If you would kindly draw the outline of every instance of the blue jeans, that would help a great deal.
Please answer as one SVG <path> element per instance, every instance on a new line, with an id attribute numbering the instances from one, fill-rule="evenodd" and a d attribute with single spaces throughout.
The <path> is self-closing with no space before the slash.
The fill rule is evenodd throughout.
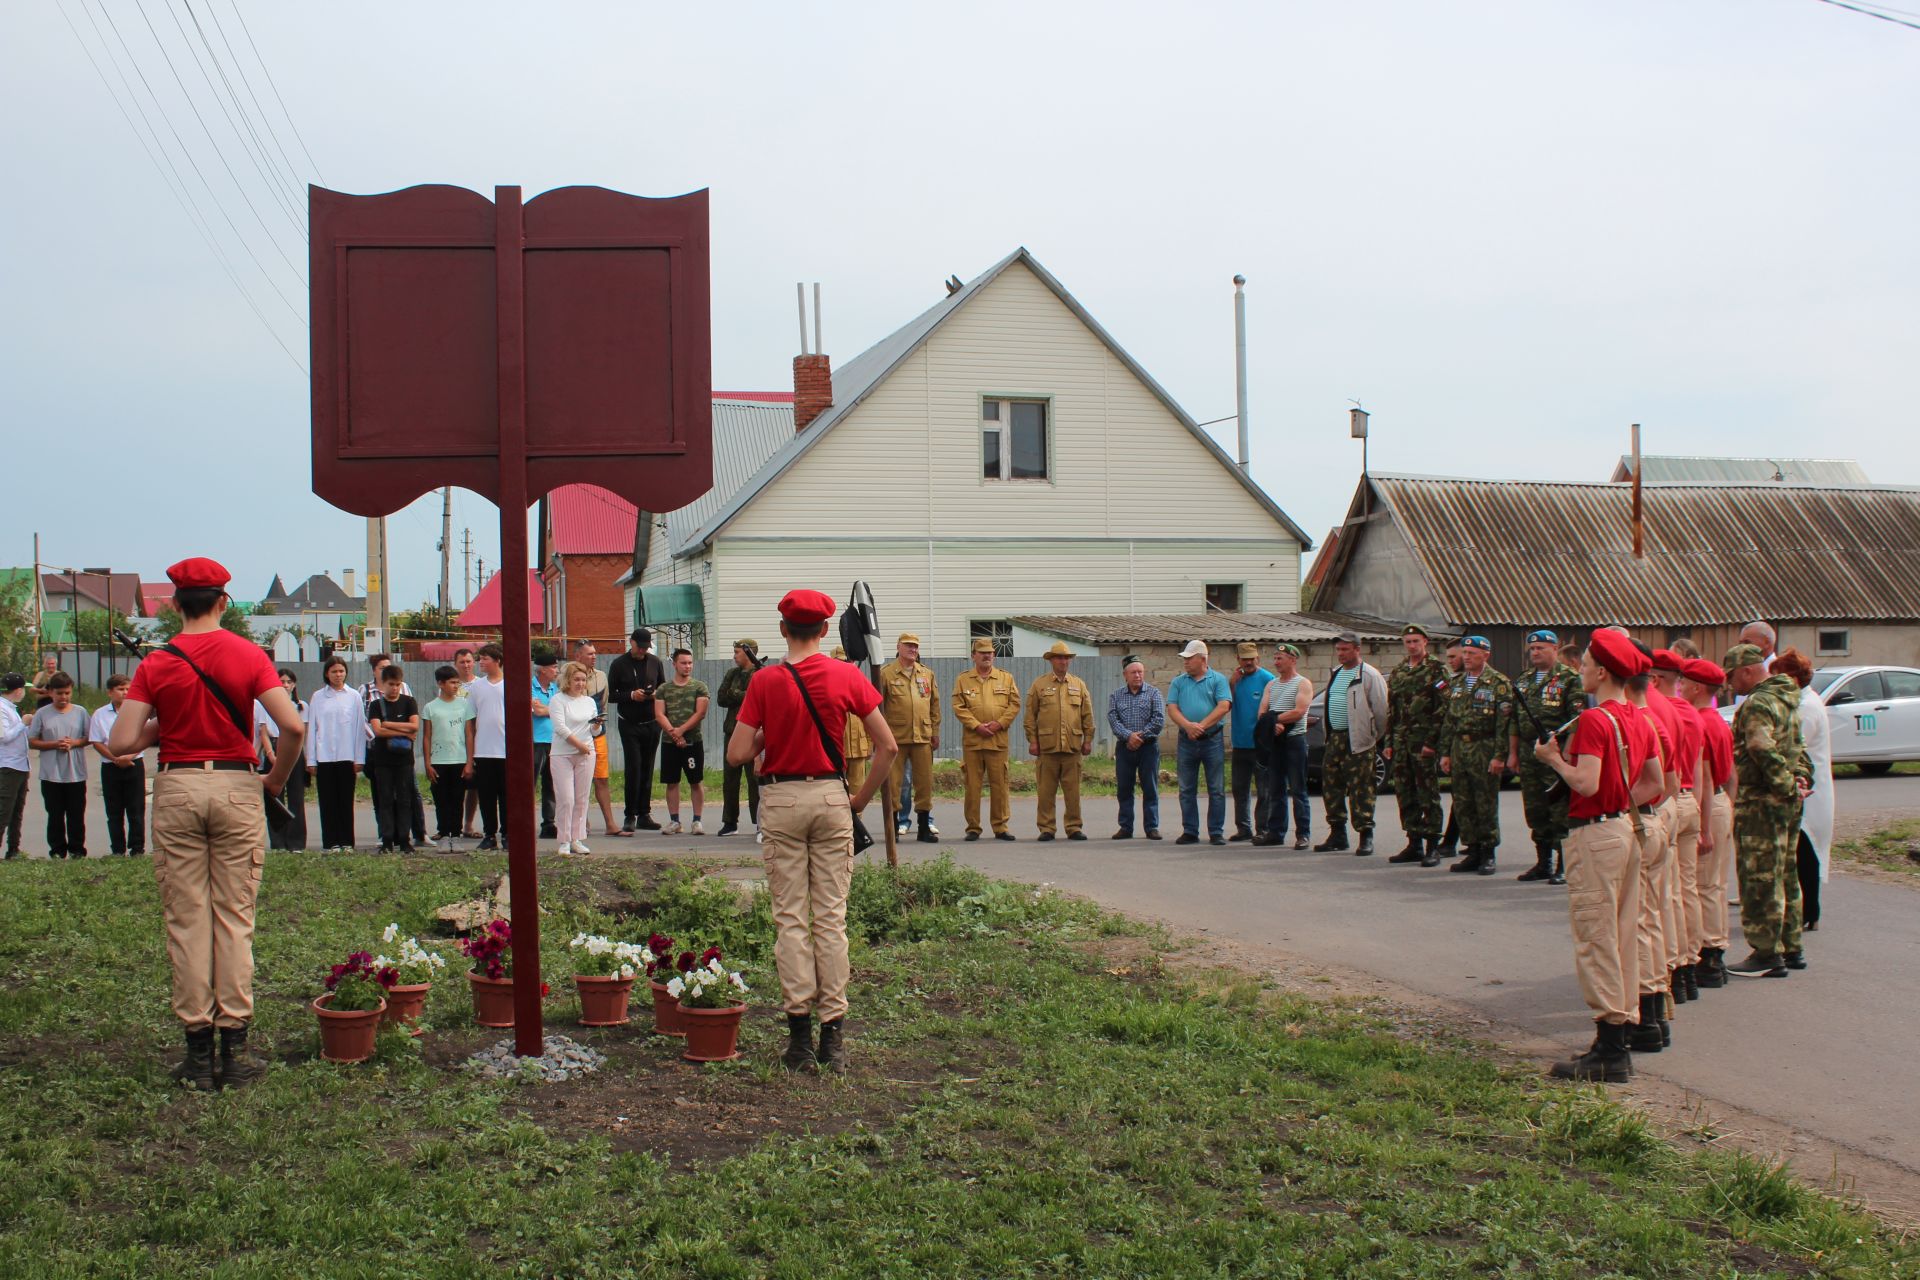
<path id="1" fill-rule="evenodd" d="M 911 761 L 903 762 L 899 797 L 899 808 L 894 817 L 896 827 L 913 824 L 916 820 L 913 804 L 913 771 Z"/>
<path id="2" fill-rule="evenodd" d="M 1215 732 L 1213 736 L 1196 741 L 1182 733 L 1177 746 L 1177 765 L 1183 834 L 1197 836 L 1199 827 L 1197 784 L 1197 775 L 1204 766 L 1206 772 L 1208 797 L 1208 837 L 1223 836 L 1226 813 L 1225 788 L 1225 733 Z"/>
<path id="3" fill-rule="evenodd" d="M 1146 738 L 1138 750 L 1130 749 L 1122 738 L 1116 745 L 1116 773 L 1119 803 L 1118 829 L 1131 834 L 1134 827 L 1134 792 L 1137 779 L 1141 797 L 1142 825 L 1146 831 L 1156 831 L 1159 826 L 1159 801 L 1157 789 L 1159 746 L 1157 739 Z"/>
<path id="4" fill-rule="evenodd" d="M 1297 835 L 1306 835 L 1310 830 L 1310 811 L 1307 793 L 1307 738 L 1303 735 L 1289 735 L 1279 741 L 1274 752 L 1262 801 L 1261 825 L 1263 834 L 1277 840 L 1283 838 L 1287 831 L 1287 801 L 1291 797 L 1294 827 Z"/>

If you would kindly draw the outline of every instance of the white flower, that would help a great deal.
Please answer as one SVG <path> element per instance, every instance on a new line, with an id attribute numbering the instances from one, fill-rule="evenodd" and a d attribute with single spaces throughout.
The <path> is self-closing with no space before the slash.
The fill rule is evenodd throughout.
<path id="1" fill-rule="evenodd" d="M 734 973 L 729 976 L 731 984 L 737 989 L 742 992 L 747 991 L 747 985 L 738 973 Z"/>
<path id="2" fill-rule="evenodd" d="M 680 977 L 676 976 L 667 983 L 667 989 L 668 993 L 678 999 L 686 989 L 686 985 Z"/>
<path id="3" fill-rule="evenodd" d="M 390 943 L 394 941 L 399 933 L 399 927 L 397 923 L 390 923 L 383 932 L 381 941 Z"/>
<path id="4" fill-rule="evenodd" d="M 631 980 L 636 977 L 636 969 L 630 964 L 622 964 L 618 971 L 618 976 L 623 979 Z"/>
<path id="5" fill-rule="evenodd" d="M 720 959 L 717 957 L 710 961 L 707 967 L 710 972 L 718 976 L 725 974 L 724 967 Z"/>
<path id="6" fill-rule="evenodd" d="M 373 964 L 376 969 L 380 968 L 393 967 L 394 962 L 382 954 L 373 958 Z"/>

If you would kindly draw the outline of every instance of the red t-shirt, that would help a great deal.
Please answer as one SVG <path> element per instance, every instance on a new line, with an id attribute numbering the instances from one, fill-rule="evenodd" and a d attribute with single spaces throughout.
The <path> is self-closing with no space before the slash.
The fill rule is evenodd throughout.
<path id="1" fill-rule="evenodd" d="M 1679 741 L 1678 717 L 1670 701 L 1657 690 L 1649 689 L 1646 708 L 1638 708 L 1651 723 L 1658 741 L 1661 763 L 1664 771 L 1671 772 L 1675 769 L 1675 757 Z"/>
<path id="2" fill-rule="evenodd" d="M 1723 788 L 1731 781 L 1734 766 L 1733 745 L 1730 726 L 1717 707 L 1710 705 L 1696 709 L 1697 722 L 1701 731 L 1708 768 L 1714 789 Z"/>
<path id="3" fill-rule="evenodd" d="M 255 761 L 251 711 L 254 699 L 281 685 L 274 665 L 259 646 L 231 632 L 220 630 L 177 636 L 173 642 L 219 686 L 248 721 L 244 734 L 191 667 L 172 654 L 153 652 L 143 659 L 133 674 L 127 697 L 155 708 L 159 721 L 160 762 L 164 764 L 212 760 Z"/>
<path id="4" fill-rule="evenodd" d="M 1676 697 L 1667 697 L 1674 710 L 1674 734 L 1680 745 L 1680 785 L 1683 789 L 1693 789 L 1693 766 L 1699 763 L 1699 716 L 1694 715 L 1692 702 Z M 1650 692 L 1646 700 L 1654 700 Z"/>
<path id="5" fill-rule="evenodd" d="M 1626 811 L 1631 806 L 1628 782 L 1622 778 L 1613 721 L 1617 721 L 1627 748 L 1627 779 L 1637 779 L 1646 760 L 1657 748 L 1651 724 L 1631 707 L 1618 701 L 1581 712 L 1565 755 L 1571 763 L 1589 755 L 1600 758 L 1599 786 L 1592 797 L 1571 792 L 1568 812 L 1571 819 L 1596 818 Z"/>
<path id="6" fill-rule="evenodd" d="M 765 754 L 762 774 L 833 774 L 835 767 L 821 744 L 819 731 L 784 663 L 771 663 L 750 681 L 738 715 L 738 724 L 764 730 Z M 880 706 L 880 693 L 854 665 L 815 653 L 792 667 L 802 679 L 826 731 L 844 760 L 844 735 L 847 714 L 863 717 Z"/>

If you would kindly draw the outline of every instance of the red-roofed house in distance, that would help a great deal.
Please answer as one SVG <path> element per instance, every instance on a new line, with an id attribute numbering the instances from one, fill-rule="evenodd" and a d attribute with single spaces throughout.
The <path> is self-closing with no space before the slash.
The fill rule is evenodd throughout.
<path id="1" fill-rule="evenodd" d="M 639 514 L 633 504 L 591 484 L 574 484 L 555 489 L 539 503 L 538 545 L 540 569 L 539 591 L 552 632 L 566 640 L 591 639 L 602 652 L 617 653 L 625 647 L 625 592 L 619 580 L 630 566 Z"/>
<path id="2" fill-rule="evenodd" d="M 502 610 L 500 572 L 495 572 L 456 620 L 458 627 L 480 640 L 500 637 Z M 534 636 L 546 634 L 546 618 L 540 580 L 537 571 L 529 569 L 529 620 Z"/>

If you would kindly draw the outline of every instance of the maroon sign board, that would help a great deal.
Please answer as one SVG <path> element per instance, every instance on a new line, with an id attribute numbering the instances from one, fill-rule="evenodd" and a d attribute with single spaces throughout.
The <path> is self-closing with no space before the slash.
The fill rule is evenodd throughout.
<path id="1" fill-rule="evenodd" d="M 309 188 L 313 491 L 335 506 L 365 517 L 391 514 L 432 489 L 454 484 L 484 495 L 499 506 L 506 686 L 528 695 L 507 697 L 507 819 L 517 1052 L 542 1053 L 529 626 L 527 512 L 534 501 L 563 483 L 596 484 L 652 512 L 678 508 L 711 488 L 710 290 L 707 192 L 655 200 L 593 187 L 561 187 L 523 203 L 519 187 L 497 187 L 493 201 L 466 189 L 432 184 L 369 197 Z"/>

